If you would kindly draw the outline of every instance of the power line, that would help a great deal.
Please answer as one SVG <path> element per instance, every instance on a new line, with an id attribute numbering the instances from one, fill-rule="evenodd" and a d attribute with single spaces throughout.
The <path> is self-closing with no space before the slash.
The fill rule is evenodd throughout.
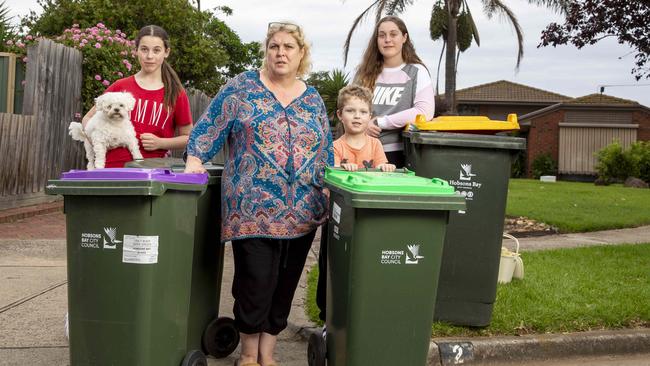
<path id="1" fill-rule="evenodd" d="M 599 85 L 599 89 L 601 94 L 605 91 L 605 87 L 631 87 L 646 86 L 650 86 L 650 84 L 618 84 L 614 85 Z"/>

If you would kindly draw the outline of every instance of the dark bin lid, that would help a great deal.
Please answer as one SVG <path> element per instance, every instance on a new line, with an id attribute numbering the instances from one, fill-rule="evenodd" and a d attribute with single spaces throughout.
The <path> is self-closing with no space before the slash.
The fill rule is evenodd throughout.
<path id="1" fill-rule="evenodd" d="M 466 147 L 481 148 L 506 149 L 513 150 L 522 150 L 526 149 L 526 142 L 525 138 L 507 136 L 493 135 L 487 135 L 460 133 L 422 132 L 424 131 L 409 131 L 402 133 L 404 137 L 414 144 Z"/>
<path id="2" fill-rule="evenodd" d="M 185 167 L 185 162 L 179 158 L 147 158 L 140 160 L 136 160 L 125 163 L 125 168 L 143 168 L 147 169 L 160 168 L 164 168 L 169 169 L 174 172 L 183 172 Z M 222 175 L 223 165 L 219 164 L 213 164 L 211 161 L 203 164 L 204 167 L 209 175 L 219 177 Z"/>
<path id="3" fill-rule="evenodd" d="M 195 174 L 174 172 L 170 169 L 164 168 L 147 169 L 143 168 L 107 168 L 89 171 L 87 170 L 72 170 L 62 173 L 61 180 L 67 181 L 70 180 L 79 180 L 126 181 L 154 181 L 183 184 L 208 184 L 208 174 Z"/>

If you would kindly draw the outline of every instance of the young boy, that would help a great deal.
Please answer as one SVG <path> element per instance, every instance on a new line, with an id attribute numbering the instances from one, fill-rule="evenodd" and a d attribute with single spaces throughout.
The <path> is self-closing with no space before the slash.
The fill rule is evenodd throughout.
<path id="1" fill-rule="evenodd" d="M 335 159 L 335 166 L 339 166 L 348 171 L 355 171 L 361 168 L 378 168 L 388 173 L 395 170 L 395 165 L 389 164 L 379 139 L 366 135 L 366 130 L 371 119 L 372 92 L 367 88 L 356 85 L 348 85 L 339 91 L 337 102 L 337 115 L 344 127 L 344 134 L 333 143 Z"/>
<path id="2" fill-rule="evenodd" d="M 335 166 L 339 166 L 348 171 L 355 171 L 361 168 L 378 168 L 386 172 L 390 172 L 396 169 L 395 165 L 389 164 L 379 139 L 366 135 L 366 130 L 371 119 L 371 106 L 373 95 L 368 88 L 356 85 L 349 85 L 339 91 L 337 102 L 337 115 L 344 127 L 344 134 L 333 143 L 335 159 Z M 321 227 L 321 240 L 319 258 L 319 275 L 316 294 L 316 303 L 320 310 L 319 319 L 326 321 L 326 273 L 327 251 L 327 223 Z"/>

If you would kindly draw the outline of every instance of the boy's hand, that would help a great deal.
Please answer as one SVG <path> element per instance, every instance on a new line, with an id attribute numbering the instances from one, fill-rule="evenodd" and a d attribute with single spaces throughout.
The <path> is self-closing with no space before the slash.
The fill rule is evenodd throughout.
<path id="1" fill-rule="evenodd" d="M 357 171 L 358 169 L 358 165 L 353 163 L 344 163 L 340 165 L 344 170 L 351 171 Z"/>
<path id="2" fill-rule="evenodd" d="M 391 172 L 395 171 L 396 167 L 394 164 L 385 163 L 387 164 L 382 164 L 378 166 L 383 172 Z"/>
<path id="3" fill-rule="evenodd" d="M 377 117 L 373 117 L 370 121 L 366 130 L 367 135 L 372 137 L 379 138 L 380 134 L 382 130 L 381 129 L 377 124 Z"/>

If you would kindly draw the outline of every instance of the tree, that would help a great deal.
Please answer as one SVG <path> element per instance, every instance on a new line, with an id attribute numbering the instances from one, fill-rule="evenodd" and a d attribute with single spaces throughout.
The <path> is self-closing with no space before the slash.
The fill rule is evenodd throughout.
<path id="1" fill-rule="evenodd" d="M 100 22 L 112 29 L 119 29 L 133 39 L 139 29 L 145 25 L 156 24 L 166 29 L 170 36 L 172 51 L 169 61 L 187 86 L 197 88 L 213 96 L 225 82 L 229 78 L 244 70 L 261 65 L 261 50 L 258 42 L 242 43 L 239 37 L 226 24 L 210 11 L 201 11 L 194 7 L 186 0 L 142 1 L 120 0 L 37 0 L 43 11 L 39 16 L 33 11 L 21 21 L 22 27 L 34 35 L 52 37 L 61 34 L 73 24 L 79 24 L 80 28 L 91 27 Z M 218 9 L 227 15 L 231 9 L 222 7 Z"/>
<path id="2" fill-rule="evenodd" d="M 335 69 L 329 72 L 327 71 L 312 72 L 306 82 L 316 88 L 323 99 L 331 126 L 336 126 L 339 121 L 337 115 L 336 116 L 338 92 L 349 83 L 348 74 L 340 69 Z"/>
<path id="3" fill-rule="evenodd" d="M 455 97 L 457 65 L 457 51 L 459 44 L 459 32 L 464 32 L 465 36 L 461 38 L 461 45 L 469 47 L 472 37 L 479 46 L 480 42 L 479 35 L 471 13 L 468 0 L 435 0 L 430 19 L 430 31 L 433 39 L 436 31 L 444 35 L 444 47 L 446 47 L 445 66 L 445 100 L 451 114 L 456 114 L 456 104 Z M 384 15 L 400 14 L 408 6 L 413 4 L 415 0 L 376 0 L 356 18 L 348 34 L 344 48 L 345 59 L 346 63 L 351 36 L 360 22 L 373 11 L 375 12 L 375 23 Z M 489 19 L 496 15 L 505 18 L 513 27 L 517 35 L 517 46 L 518 50 L 516 66 L 517 70 L 523 56 L 523 34 L 515 14 L 500 0 L 480 0 L 484 12 Z M 547 6 L 559 10 L 563 9 L 566 0 L 526 0 L 530 3 Z M 440 21 L 440 8 L 446 15 L 446 21 Z M 471 39 L 465 34 L 471 32 Z"/>
<path id="4" fill-rule="evenodd" d="M 592 45 L 605 38 L 614 37 L 622 44 L 627 44 L 635 49 L 635 67 L 631 70 L 637 81 L 643 77 L 650 78 L 650 66 L 648 66 L 648 58 L 650 54 L 650 2 L 646 0 L 572 0 L 569 5 L 564 24 L 551 23 L 542 33 L 541 42 L 538 47 L 563 45 L 568 43 L 572 44 L 580 49 L 587 45 Z"/>

